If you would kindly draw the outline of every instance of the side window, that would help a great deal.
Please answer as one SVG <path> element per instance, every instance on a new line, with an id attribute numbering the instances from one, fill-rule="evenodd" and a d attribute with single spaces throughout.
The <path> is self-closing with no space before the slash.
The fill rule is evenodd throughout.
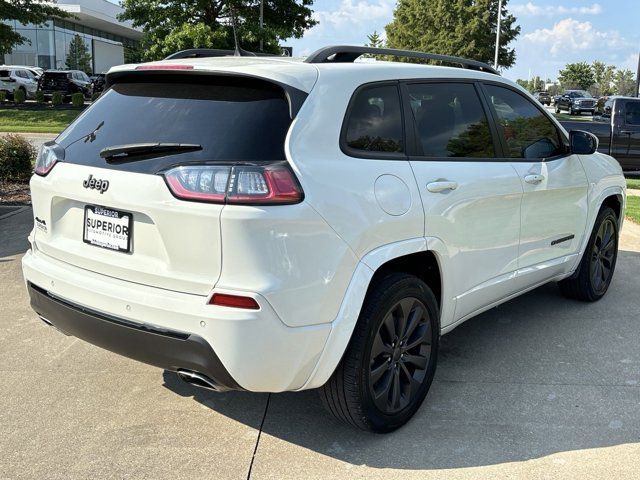
<path id="1" fill-rule="evenodd" d="M 422 155 L 429 157 L 460 157 L 491 158 L 496 156 L 487 118 L 473 84 L 464 83 L 426 83 L 408 85 L 408 89 L 412 111 Z"/>
<path id="2" fill-rule="evenodd" d="M 493 85 L 484 85 L 489 95 L 489 99 L 498 118 L 498 125 L 499 131 L 508 149 L 506 153 L 509 158 L 541 159 L 561 155 L 564 151 L 564 147 L 558 130 L 551 120 L 544 115 L 532 102 L 521 95 L 509 89 Z"/>
<path id="3" fill-rule="evenodd" d="M 346 144 L 349 148 L 363 151 L 399 153 L 404 151 L 402 119 L 398 89 L 396 85 L 369 86 L 359 91 L 352 102 L 347 121 L 346 136 Z"/>
<path id="4" fill-rule="evenodd" d="M 625 123 L 629 125 L 640 125 L 640 101 L 633 101 L 629 100 L 626 104 L 625 109 Z"/>

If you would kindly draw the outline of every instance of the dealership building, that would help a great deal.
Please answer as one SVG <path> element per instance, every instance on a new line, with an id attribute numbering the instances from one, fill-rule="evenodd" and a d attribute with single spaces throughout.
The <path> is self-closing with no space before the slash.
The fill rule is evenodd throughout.
<path id="1" fill-rule="evenodd" d="M 4 21 L 30 41 L 16 47 L 10 54 L 4 55 L 4 64 L 11 65 L 37 66 L 46 69 L 65 69 L 69 46 L 75 35 L 79 35 L 83 40 L 91 57 L 92 73 L 104 72 L 114 65 L 125 63 L 125 49 L 136 48 L 142 35 L 141 30 L 132 27 L 132 23 L 119 21 L 116 17 L 123 11 L 120 6 L 106 0 L 61 0 L 54 5 L 72 15 L 65 19 L 52 19 L 41 25 L 24 25 L 16 21 Z"/>

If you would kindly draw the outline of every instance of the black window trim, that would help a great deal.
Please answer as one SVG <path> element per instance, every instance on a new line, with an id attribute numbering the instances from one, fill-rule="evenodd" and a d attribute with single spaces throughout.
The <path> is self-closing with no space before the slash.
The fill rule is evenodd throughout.
<path id="1" fill-rule="evenodd" d="M 484 85 L 491 85 L 501 87 L 509 90 L 520 96 L 531 104 L 548 119 L 550 120 L 564 146 L 562 153 L 551 157 L 539 158 L 513 158 L 507 156 L 508 148 L 502 136 L 498 134 L 498 141 L 500 142 L 502 154 L 501 160 L 506 161 L 524 163 L 545 163 L 565 158 L 571 155 L 569 140 L 558 125 L 559 122 L 541 106 L 527 98 L 523 93 L 516 88 L 508 84 L 500 82 L 482 80 L 477 82 L 481 91 L 485 101 L 491 112 L 491 121 L 498 132 L 499 119 L 495 110 L 491 105 L 490 96 Z"/>
<path id="2" fill-rule="evenodd" d="M 401 92 L 403 95 L 403 100 L 404 110 L 411 115 L 411 119 L 405 119 L 405 121 L 414 127 L 406 130 L 411 130 L 411 140 L 406 143 L 412 149 L 408 152 L 409 160 L 414 161 L 439 161 L 462 162 L 499 162 L 504 161 L 503 157 L 502 146 L 498 139 L 499 139 L 497 127 L 494 123 L 484 96 L 479 90 L 477 79 L 465 78 L 429 78 L 425 79 L 411 79 L 401 81 Z M 408 86 L 412 84 L 427 84 L 430 83 L 443 84 L 450 83 L 461 83 L 472 84 L 487 120 L 492 138 L 495 155 L 494 157 L 453 157 L 455 156 L 442 157 L 426 156 L 421 154 L 418 140 L 419 134 L 411 108 L 408 90 Z"/>
<path id="3" fill-rule="evenodd" d="M 407 153 L 408 143 L 404 104 L 401 93 L 399 80 L 385 80 L 362 84 L 355 89 L 350 99 L 344 116 L 340 133 L 339 144 L 340 150 L 346 155 L 350 157 L 356 158 L 378 160 L 409 160 Z M 370 88 L 384 87 L 382 86 L 395 86 L 397 91 L 400 108 L 403 148 L 404 152 L 384 152 L 355 149 L 349 146 L 346 141 L 346 136 L 348 128 L 348 122 L 355 104 L 355 101 L 361 91 Z"/>

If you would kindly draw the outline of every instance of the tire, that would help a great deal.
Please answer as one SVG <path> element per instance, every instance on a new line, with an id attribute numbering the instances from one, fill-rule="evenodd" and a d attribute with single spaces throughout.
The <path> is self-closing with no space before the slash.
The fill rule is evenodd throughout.
<path id="1" fill-rule="evenodd" d="M 340 363 L 330 379 L 319 391 L 324 405 L 336 418 L 363 430 L 379 433 L 390 432 L 404 425 L 420 407 L 430 387 L 436 369 L 439 340 L 439 313 L 436 299 L 427 285 L 416 277 L 401 273 L 392 273 L 377 281 L 369 289 L 350 342 Z"/>
<path id="2" fill-rule="evenodd" d="M 607 292 L 614 273 L 617 257 L 619 236 L 618 227 L 618 219 L 613 209 L 604 206 L 599 213 L 588 243 L 576 273 L 567 279 L 563 280 L 558 283 L 561 291 L 566 297 L 583 301 L 592 302 L 600 300 Z"/>
<path id="3" fill-rule="evenodd" d="M 576 114 L 573 108 L 574 107 L 570 107 L 569 112 L 570 115 L 572 116 Z"/>
<path id="4" fill-rule="evenodd" d="M 556 114 L 559 114 L 561 111 L 559 105 L 556 104 L 555 111 Z"/>

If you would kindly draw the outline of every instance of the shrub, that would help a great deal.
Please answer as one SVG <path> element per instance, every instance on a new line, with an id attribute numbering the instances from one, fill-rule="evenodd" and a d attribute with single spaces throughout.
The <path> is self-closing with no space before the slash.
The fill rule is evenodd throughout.
<path id="1" fill-rule="evenodd" d="M 18 88 L 18 89 L 14 91 L 14 102 L 17 104 L 22 104 L 24 103 L 26 99 L 26 95 L 25 91 L 21 88 Z"/>
<path id="2" fill-rule="evenodd" d="M 23 181 L 28 180 L 31 175 L 33 169 L 32 165 L 35 160 L 36 154 L 36 149 L 24 137 L 14 134 L 9 134 L 0 138 L 0 180 L 17 181 Z"/>
<path id="3" fill-rule="evenodd" d="M 84 106 L 84 97 L 83 93 L 78 92 L 73 94 L 72 93 L 71 99 L 73 107 L 75 107 L 80 108 Z"/>
<path id="4" fill-rule="evenodd" d="M 6 102 L 7 96 L 7 92 L 5 91 L 0 91 L 0 103 L 2 103 Z"/>
<path id="5" fill-rule="evenodd" d="M 61 92 L 54 92 L 52 95 L 51 102 L 53 106 L 58 106 L 62 104 L 64 99 L 63 93 Z"/>
<path id="6" fill-rule="evenodd" d="M 97 100 L 100 97 L 101 93 L 97 92 L 93 92 L 91 96 L 91 101 L 93 102 Z"/>
<path id="7" fill-rule="evenodd" d="M 44 93 L 42 91 L 38 90 L 35 95 L 35 99 L 37 104 L 41 105 L 45 103 L 46 103 L 46 101 Z"/>

